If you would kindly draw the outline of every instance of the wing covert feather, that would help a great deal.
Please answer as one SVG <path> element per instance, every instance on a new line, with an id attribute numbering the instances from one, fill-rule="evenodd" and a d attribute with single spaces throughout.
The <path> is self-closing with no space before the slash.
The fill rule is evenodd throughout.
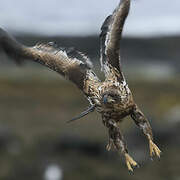
<path id="1" fill-rule="evenodd" d="M 21 44 L 8 35 L 8 33 L 2 29 L 0 29 L 0 47 L 6 52 L 8 56 L 12 57 L 15 61 L 20 61 L 26 59 L 33 60 L 31 61 L 37 62 L 57 72 L 62 75 L 66 78 L 68 79 L 78 86 L 78 88 L 84 91 L 84 87 L 89 74 L 93 74 L 93 75 L 90 80 L 97 82 L 99 81 L 97 77 L 93 72 L 90 65 L 91 65 L 89 58 L 88 58 L 83 54 L 79 52 L 77 52 L 81 58 L 84 62 L 70 55 L 68 57 L 68 54 L 72 54 L 72 50 L 67 52 L 56 47 L 54 47 L 52 43 L 44 44 L 38 44 L 33 47 L 28 47 Z"/>

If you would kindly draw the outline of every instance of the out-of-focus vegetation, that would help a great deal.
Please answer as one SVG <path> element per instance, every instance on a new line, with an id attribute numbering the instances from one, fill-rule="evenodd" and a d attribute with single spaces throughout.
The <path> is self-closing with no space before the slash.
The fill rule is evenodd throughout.
<path id="1" fill-rule="evenodd" d="M 32 180 L 47 179 L 45 173 L 49 166 L 53 165 L 62 170 L 64 180 L 81 179 L 115 180 L 118 179 L 127 180 L 144 178 L 148 180 L 152 179 L 167 180 L 178 180 L 180 177 L 179 167 L 180 161 L 179 150 L 180 152 L 180 93 L 180 88 L 178 66 L 174 66 L 179 54 L 174 51 L 176 47 L 169 49 L 158 51 L 154 51 L 153 48 L 165 47 L 175 42 L 178 38 L 171 39 L 168 44 L 164 38 L 160 39 L 142 40 L 129 39 L 123 42 L 123 51 L 122 49 L 124 69 L 130 87 L 134 95 L 136 101 L 151 122 L 154 132 L 155 140 L 163 152 L 161 160 L 155 160 L 151 163 L 148 152 L 148 142 L 130 118 L 126 118 L 120 126 L 127 142 L 130 153 L 140 164 L 140 168 L 135 170 L 134 176 L 129 174 L 125 165 L 123 158 L 115 152 L 106 152 L 105 147 L 107 140 L 107 132 L 101 121 L 100 115 L 95 112 L 82 119 L 75 123 L 67 124 L 66 121 L 77 115 L 87 107 L 88 103 L 79 90 L 71 83 L 63 79 L 57 74 L 46 69 L 39 65 L 31 64 L 27 64 L 21 67 L 17 67 L 8 61 L 4 54 L 1 55 L 0 82 L 0 179 L 11 180 L 21 179 Z M 80 50 L 87 52 L 96 62 L 98 50 L 98 42 L 96 37 L 91 38 L 70 38 L 65 41 L 61 38 L 62 42 L 62 46 L 75 46 Z M 162 77 L 163 73 L 166 75 L 166 71 L 161 74 L 161 77 L 151 78 L 150 68 L 156 67 L 156 59 L 161 62 L 163 66 L 165 60 L 168 65 L 166 67 L 173 66 L 175 70 L 163 78 Z M 23 42 L 27 40 L 27 44 L 34 44 L 34 39 L 23 39 Z M 156 73 L 152 69 L 152 77 L 156 76 Z M 52 41 L 47 38 L 46 41 Z M 144 73 L 141 69 L 145 69 Z M 141 63 L 144 62 L 143 67 Z M 97 73 L 101 75 L 96 69 Z"/>

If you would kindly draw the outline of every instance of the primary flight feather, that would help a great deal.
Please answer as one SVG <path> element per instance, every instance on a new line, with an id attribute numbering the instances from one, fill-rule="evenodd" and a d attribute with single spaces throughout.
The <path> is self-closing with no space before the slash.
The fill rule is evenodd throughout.
<path id="1" fill-rule="evenodd" d="M 11 57 L 18 63 L 25 59 L 28 59 L 39 63 L 55 71 L 71 81 L 84 93 L 90 103 L 90 107 L 84 112 L 80 114 L 80 116 L 74 118 L 70 121 L 74 121 L 82 117 L 95 110 L 102 115 L 102 120 L 108 131 L 109 137 L 107 148 L 108 151 L 113 147 L 124 155 L 128 169 L 128 170 L 133 171 L 133 167 L 138 165 L 128 153 L 127 146 L 119 128 L 118 123 L 122 121 L 124 117 L 129 116 L 133 119 L 136 124 L 143 132 L 148 139 L 151 157 L 155 155 L 159 157 L 161 152 L 155 143 L 154 145 L 151 127 L 147 119 L 138 107 L 136 103 L 134 102 L 132 94 L 124 77 L 120 63 L 121 63 L 120 52 L 120 42 L 125 21 L 130 9 L 130 0 L 122 0 L 112 14 L 106 18 L 101 28 L 100 41 L 100 56 L 101 68 L 106 76 L 105 81 L 100 81 L 92 69 L 91 63 L 88 57 L 83 54 L 72 49 L 67 51 L 57 48 L 53 43 L 43 44 L 38 44 L 33 47 L 28 47 L 19 43 L 11 37 L 2 29 L 0 29 L 0 47 Z"/>

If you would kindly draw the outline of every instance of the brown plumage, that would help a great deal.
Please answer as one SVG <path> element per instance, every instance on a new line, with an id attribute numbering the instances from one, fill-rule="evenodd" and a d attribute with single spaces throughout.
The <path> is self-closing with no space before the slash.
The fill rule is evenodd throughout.
<path id="1" fill-rule="evenodd" d="M 4 30 L 0 29 L 0 45 L 6 53 L 18 62 L 24 59 L 32 60 L 46 66 L 62 75 L 74 83 L 85 95 L 90 102 L 90 106 L 87 111 L 83 112 L 80 116 L 71 120 L 73 121 L 82 117 L 95 110 L 101 114 L 103 123 L 107 128 L 109 135 L 109 139 L 107 147 L 107 151 L 113 147 L 124 155 L 128 169 L 133 172 L 133 167 L 137 166 L 137 163 L 132 159 L 128 153 L 127 146 L 118 126 L 118 123 L 121 122 L 124 117 L 130 115 L 136 124 L 143 132 L 146 136 L 149 142 L 150 154 L 151 158 L 154 155 L 160 157 L 160 150 L 153 142 L 152 130 L 148 121 L 135 103 L 132 94 L 124 77 L 120 64 L 120 44 L 121 36 L 125 20 L 128 14 L 130 5 L 130 0 L 121 0 L 118 6 L 115 10 L 112 15 L 108 16 L 101 29 L 100 40 L 101 45 L 100 54 L 101 67 L 105 75 L 105 81 L 100 81 L 92 69 L 90 61 L 85 55 L 80 52 L 76 52 L 72 49 L 68 51 L 61 50 L 54 46 L 53 43 L 45 44 L 39 44 L 33 47 L 27 47 L 19 43 L 7 34 Z"/>

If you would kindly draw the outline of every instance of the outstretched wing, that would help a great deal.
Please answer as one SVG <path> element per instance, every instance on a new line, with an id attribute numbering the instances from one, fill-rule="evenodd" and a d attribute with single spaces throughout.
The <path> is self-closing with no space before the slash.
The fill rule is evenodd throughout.
<path id="1" fill-rule="evenodd" d="M 43 44 L 38 44 L 33 47 L 27 47 L 19 43 L 11 37 L 2 29 L 0 29 L 0 46 L 7 54 L 7 55 L 12 57 L 15 61 L 20 62 L 22 61 L 20 60 L 28 59 L 39 63 L 46 66 L 51 69 L 57 72 L 74 83 L 81 90 L 87 95 L 88 94 L 84 91 L 86 87 L 84 87 L 89 85 L 86 82 L 87 78 L 94 82 L 98 82 L 99 81 L 97 77 L 93 72 L 91 68 L 91 64 L 89 58 L 88 58 L 83 54 L 79 52 L 76 52 L 72 49 L 68 50 L 67 52 L 63 50 L 56 47 L 53 43 Z M 77 56 L 78 54 L 78 59 L 73 56 Z"/>
<path id="2" fill-rule="evenodd" d="M 120 78 L 121 81 L 123 79 L 123 75 L 121 70 L 120 61 L 120 43 L 122 32 L 126 17 L 127 17 L 129 11 L 130 5 L 130 0 L 121 0 L 121 1 L 118 6 L 114 11 L 112 15 L 108 16 L 104 22 L 101 28 L 100 41 L 100 47 L 101 45 L 100 53 L 101 57 L 100 58 L 101 63 L 101 67 L 107 77 L 112 75 L 111 73 L 117 72 L 116 73 Z"/>

